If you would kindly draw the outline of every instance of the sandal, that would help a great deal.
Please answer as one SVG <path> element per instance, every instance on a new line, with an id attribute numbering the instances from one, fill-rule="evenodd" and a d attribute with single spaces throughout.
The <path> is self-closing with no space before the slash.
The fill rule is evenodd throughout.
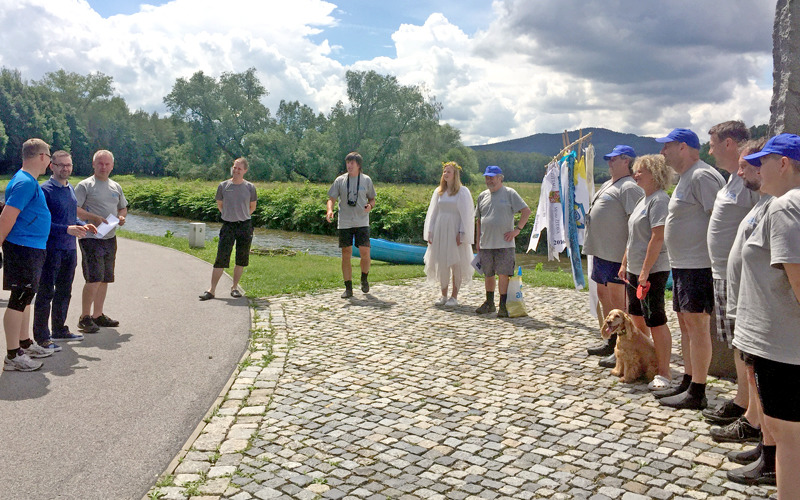
<path id="1" fill-rule="evenodd" d="M 211 293 L 209 291 L 205 291 L 202 295 L 199 296 L 199 300 L 202 301 L 206 301 L 214 298 L 215 296 Z"/>
<path id="2" fill-rule="evenodd" d="M 660 375 L 656 375 L 652 381 L 648 385 L 648 390 L 655 391 L 667 389 L 671 387 L 671 380 L 667 379 L 667 378 Z"/>
<path id="3" fill-rule="evenodd" d="M 239 298 L 243 296 L 242 295 L 241 292 L 237 289 L 232 289 L 231 292 L 231 296 L 235 298 Z"/>

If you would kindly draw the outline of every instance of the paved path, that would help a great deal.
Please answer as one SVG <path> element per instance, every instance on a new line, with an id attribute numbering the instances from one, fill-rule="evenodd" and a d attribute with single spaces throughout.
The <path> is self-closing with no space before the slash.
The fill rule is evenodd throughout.
<path id="1" fill-rule="evenodd" d="M 199 303 L 196 296 L 208 286 L 211 265 L 179 252 L 130 240 L 119 239 L 117 282 L 110 286 L 105 312 L 122 323 L 119 328 L 106 328 L 80 342 L 67 343 L 63 351 L 43 360 L 44 368 L 32 373 L 0 372 L 0 417 L 5 429 L 0 435 L 0 499 L 140 499 L 179 451 L 220 393 L 247 347 L 251 314 L 246 299 L 228 299 Z M 80 293 L 83 283 L 78 269 L 68 324 L 74 331 L 80 310 Z M 231 286 L 227 275 L 220 284 L 220 291 Z M 2 292 L 0 303 L 4 308 L 9 293 Z M 5 338 L 0 343 L 5 353 Z"/>
<path id="2" fill-rule="evenodd" d="M 583 292 L 542 288 L 525 290 L 530 317 L 505 320 L 475 316 L 473 310 L 483 300 L 479 282 L 462 295 L 463 306 L 451 311 L 431 306 L 436 294 L 420 280 L 406 286 L 375 285 L 371 294 L 344 302 L 335 291 L 301 297 L 287 296 L 259 302 L 250 357 L 205 428 L 174 470 L 168 470 L 151 493 L 162 498 L 299 499 L 525 499 L 530 498 L 655 499 L 765 498 L 775 491 L 726 482 L 725 470 L 734 467 L 723 456 L 740 445 L 716 445 L 708 436 L 709 425 L 695 412 L 660 408 L 643 384 L 625 385 L 597 366 L 597 357 L 587 358 L 584 348 L 597 342 L 597 324 L 587 314 Z M 709 387 L 711 403 L 733 391 L 731 382 L 715 381 Z M 679 339 L 673 317 L 673 337 Z"/>

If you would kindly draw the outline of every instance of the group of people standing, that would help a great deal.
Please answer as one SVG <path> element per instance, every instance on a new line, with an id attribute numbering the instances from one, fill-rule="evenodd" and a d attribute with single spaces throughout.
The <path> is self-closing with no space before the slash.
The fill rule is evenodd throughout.
<path id="1" fill-rule="evenodd" d="M 700 159 L 700 140 L 692 130 L 679 128 L 656 140 L 663 145 L 659 155 L 636 156 L 632 147 L 621 145 L 605 156 L 612 178 L 597 191 L 588 214 L 585 253 L 592 257 L 592 281 L 596 282 L 603 316 L 613 309 L 627 310 L 638 329 L 653 337 L 659 372 L 648 386 L 662 406 L 703 411 L 704 418 L 720 426 L 710 428 L 711 437 L 718 442 L 758 442 L 755 448 L 729 454 L 728 459 L 743 466 L 727 471 L 728 479 L 743 484 L 777 484 L 781 499 L 800 490 L 800 477 L 795 472 L 800 459 L 800 396 L 789 382 L 800 379 L 800 338 L 793 329 L 800 323 L 800 136 L 789 134 L 778 135 L 768 140 L 750 140 L 749 131 L 741 121 L 727 121 L 710 128 L 710 151 L 719 169 L 729 173 L 727 182 L 719 172 Z M 733 350 L 737 376 L 737 393 L 734 399 L 707 409 L 706 382 L 712 355 L 711 322 L 712 316 L 721 345 Z M 671 337 L 667 323 L 664 294 L 670 270 L 674 281 L 673 305 L 681 332 L 684 375 L 673 385 L 670 367 Z M 589 354 L 608 356 L 600 360 L 600 366 L 615 367 L 613 336 L 607 343 L 588 350 Z M 679 177 L 671 196 L 666 193 L 672 181 L 674 171 Z"/>
<path id="2" fill-rule="evenodd" d="M 7 348 L 3 368 L 7 371 L 35 371 L 44 364 L 36 358 L 47 357 L 63 349 L 57 342 L 84 340 L 83 334 L 71 332 L 66 322 L 77 259 L 76 239 L 80 241 L 82 270 L 85 280 L 81 298 L 81 316 L 77 326 L 81 333 L 97 333 L 101 327 L 115 327 L 120 324 L 103 313 L 108 284 L 113 282 L 117 247 L 114 227 L 125 224 L 127 202 L 120 186 L 109 177 L 114 165 L 114 155 L 108 150 L 97 151 L 93 157 L 94 174 L 73 188 L 68 181 L 74 167 L 70 153 L 60 150 L 50 154 L 50 147 L 44 140 L 33 138 L 22 145 L 22 167 L 12 178 L 5 189 L 5 204 L 0 215 L 0 241 L 3 253 L 3 288 L 11 291 L 3 322 Z M 53 176 L 40 187 L 37 180 L 50 167 Z M 118 222 L 106 231 L 109 216 L 117 218 Z M 31 303 L 34 309 L 31 339 Z"/>

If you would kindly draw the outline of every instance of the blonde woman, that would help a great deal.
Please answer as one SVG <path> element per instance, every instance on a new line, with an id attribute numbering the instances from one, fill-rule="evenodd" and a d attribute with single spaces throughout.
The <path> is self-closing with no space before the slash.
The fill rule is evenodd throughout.
<path id="1" fill-rule="evenodd" d="M 473 257 L 472 244 L 474 237 L 474 223 L 473 200 L 470 192 L 461 182 L 460 177 L 461 167 L 455 162 L 443 163 L 443 171 L 439 187 L 434 190 L 426 217 L 423 235 L 428 244 L 424 259 L 426 276 L 430 283 L 440 283 L 442 296 L 434 305 L 453 307 L 458 305 L 457 296 L 462 284 L 470 281 L 473 273 L 471 263 Z M 452 294 L 448 299 L 448 287 L 452 274 Z"/>
<path id="2" fill-rule="evenodd" d="M 670 198 L 665 191 L 671 184 L 672 173 L 663 156 L 658 154 L 638 157 L 633 165 L 634 179 L 645 195 L 635 207 L 628 220 L 628 240 L 618 277 L 630 284 L 627 292 L 629 313 L 635 325 L 643 332 L 650 332 L 655 346 L 658 369 L 658 373 L 648 386 L 649 390 L 664 390 L 671 387 L 670 361 L 672 342 L 665 309 L 665 288 L 670 270 L 669 258 L 664 241 L 664 232 Z M 650 287 L 644 298 L 640 300 L 637 296 L 638 285 L 648 283 Z"/>

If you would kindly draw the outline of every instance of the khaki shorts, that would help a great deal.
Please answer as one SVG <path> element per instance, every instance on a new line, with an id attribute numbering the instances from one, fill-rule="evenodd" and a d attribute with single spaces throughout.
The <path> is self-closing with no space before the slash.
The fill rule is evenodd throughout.
<path id="1" fill-rule="evenodd" d="M 515 248 L 501 248 L 499 249 L 480 249 L 479 252 L 481 267 L 487 277 L 498 275 L 503 275 L 510 276 L 514 274 L 515 262 Z"/>

